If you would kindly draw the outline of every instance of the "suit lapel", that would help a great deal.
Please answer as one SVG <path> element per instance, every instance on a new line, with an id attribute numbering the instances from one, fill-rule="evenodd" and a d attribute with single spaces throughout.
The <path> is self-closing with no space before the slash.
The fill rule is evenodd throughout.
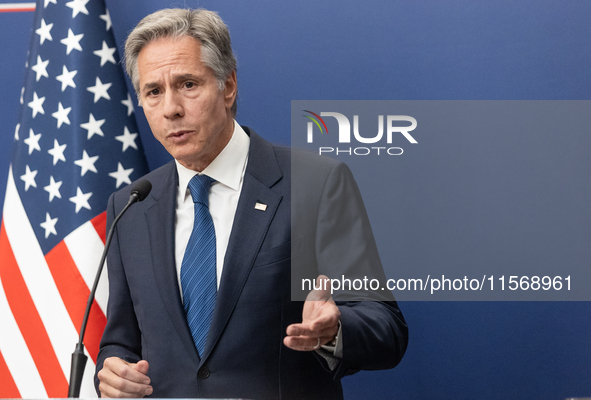
<path id="1" fill-rule="evenodd" d="M 192 339 L 185 315 L 180 296 L 174 256 L 174 228 L 176 200 L 178 181 L 175 164 L 171 163 L 166 173 L 166 177 L 162 179 L 165 183 L 157 188 L 161 190 L 153 190 L 152 203 L 146 210 L 145 215 L 148 222 L 148 228 L 150 240 L 152 257 L 152 267 L 157 286 L 163 303 L 173 324 L 186 348 L 189 355 L 195 364 L 199 364 L 199 357 Z"/>
<path id="2" fill-rule="evenodd" d="M 213 319 L 210 328 L 207 342 L 202 359 L 207 357 L 217 342 L 233 311 L 276 211 L 283 197 L 270 188 L 283 176 L 276 162 L 273 147 L 253 132 L 245 128 L 251 139 L 249 154 L 249 159 L 228 245 L 225 257 L 223 271 Z M 268 208 L 264 211 L 255 209 L 256 203 L 266 204 Z"/>

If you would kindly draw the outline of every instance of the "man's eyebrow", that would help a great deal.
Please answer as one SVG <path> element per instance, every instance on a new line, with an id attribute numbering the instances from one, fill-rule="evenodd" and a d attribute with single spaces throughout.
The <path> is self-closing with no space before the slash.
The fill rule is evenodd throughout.
<path id="1" fill-rule="evenodd" d="M 193 74 L 189 73 L 184 74 L 174 75 L 173 78 L 174 81 L 181 81 L 188 80 L 188 79 L 201 81 L 203 79 L 198 75 Z"/>
<path id="2" fill-rule="evenodd" d="M 173 81 L 179 81 L 190 80 L 201 81 L 204 79 L 197 75 L 189 73 L 185 73 L 187 74 L 183 74 L 175 75 L 173 77 Z M 160 86 L 160 84 L 156 82 L 147 82 L 142 88 L 143 91 L 149 91 L 159 86 Z"/>

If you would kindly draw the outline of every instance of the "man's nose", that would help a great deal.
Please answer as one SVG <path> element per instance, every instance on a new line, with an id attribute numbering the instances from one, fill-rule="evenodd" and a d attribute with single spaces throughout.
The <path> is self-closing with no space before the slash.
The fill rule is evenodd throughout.
<path id="1" fill-rule="evenodd" d="M 184 116 L 183 100 L 181 95 L 173 90 L 169 90 L 165 92 L 163 110 L 165 118 L 172 119 Z"/>

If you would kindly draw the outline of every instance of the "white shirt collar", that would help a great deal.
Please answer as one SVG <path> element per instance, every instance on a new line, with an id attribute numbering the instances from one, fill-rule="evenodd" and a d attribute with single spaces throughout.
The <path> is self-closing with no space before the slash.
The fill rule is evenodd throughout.
<path id="1" fill-rule="evenodd" d="M 220 153 L 201 173 L 207 175 L 215 180 L 214 185 L 218 183 L 226 186 L 236 191 L 240 189 L 246 166 L 248 157 L 250 138 L 238 123 L 234 119 L 234 130 L 231 139 Z M 179 193 L 185 193 L 183 203 L 189 197 L 187 189 L 189 181 L 198 173 L 183 166 L 176 160 L 175 161 L 179 178 Z"/>

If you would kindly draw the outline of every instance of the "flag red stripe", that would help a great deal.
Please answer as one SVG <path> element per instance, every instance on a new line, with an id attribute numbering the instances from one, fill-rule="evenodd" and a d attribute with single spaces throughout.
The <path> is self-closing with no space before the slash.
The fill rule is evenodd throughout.
<path id="1" fill-rule="evenodd" d="M 106 241 L 106 211 L 105 211 L 91 220 L 91 222 L 103 242 L 104 245 Z"/>
<path id="2" fill-rule="evenodd" d="M 13 253 L 5 231 L 4 223 L 2 223 L 0 234 L 0 275 L 9 305 L 40 375 L 49 397 L 67 397 L 68 383 L 59 363 L 41 319 L 36 309 Z"/>
<path id="3" fill-rule="evenodd" d="M 87 302 L 90 292 L 85 282 L 71 256 L 66 244 L 62 241 L 49 252 L 45 257 L 50 270 L 62 299 L 73 323 L 79 335 Z M 106 322 L 106 318 L 95 300 L 91 306 L 91 310 L 84 340 L 85 347 L 96 365 L 100 341 Z"/>
<path id="4" fill-rule="evenodd" d="M 0 13 L 17 12 L 31 12 L 35 11 L 35 7 L 31 7 L 33 8 L 15 8 L 7 9 L 9 8 L 1 9 L 0 8 Z"/>
<path id="5" fill-rule="evenodd" d="M 0 351 L 0 398 L 20 398 L 21 396 L 19 391 L 9 370 L 3 357 Z"/>

